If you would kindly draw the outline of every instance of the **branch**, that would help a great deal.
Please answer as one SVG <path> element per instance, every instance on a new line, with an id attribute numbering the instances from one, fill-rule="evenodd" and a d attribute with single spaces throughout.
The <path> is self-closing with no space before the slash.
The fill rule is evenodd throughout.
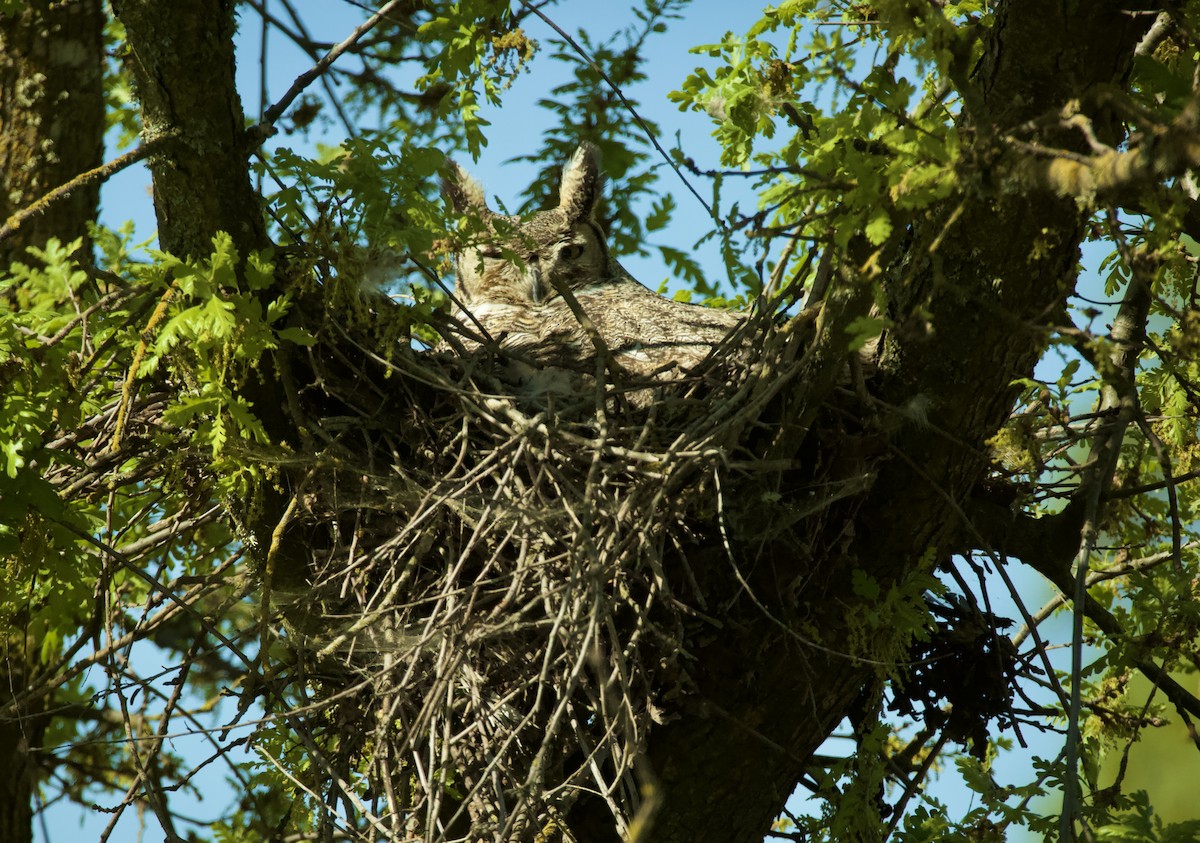
<path id="1" fill-rule="evenodd" d="M 1075 551 L 1069 548 L 1064 551 L 1064 544 L 1074 526 L 1076 541 L 1085 510 L 1079 501 L 1074 501 L 1059 515 L 1037 519 L 1018 513 L 1007 519 L 1000 519 L 991 507 L 972 501 L 972 525 L 982 533 L 986 530 L 997 530 L 988 537 L 995 536 L 1023 554 L 1017 556 L 1044 576 L 1062 592 L 1033 617 L 1033 625 L 1041 621 L 1076 592 L 1076 579 L 1069 568 Z M 1165 671 L 1149 660 L 1139 659 L 1134 662 L 1135 667 L 1163 691 L 1178 708 L 1200 717 L 1200 700 L 1181 686 Z M 1129 637 L 1118 620 L 1092 597 L 1086 594 L 1082 603 L 1082 613 L 1110 638 L 1123 639 Z M 1086 586 L 1134 571 L 1151 567 L 1172 558 L 1172 551 L 1148 557 L 1116 571 L 1102 571 L 1086 575 Z M 1045 546 L 1038 547 L 1038 539 L 1049 539 Z M 1022 629 L 1013 640 L 1018 642 L 1026 631 Z"/>
<path id="2" fill-rule="evenodd" d="M 1176 707 L 1200 718 L 1200 700 L 1181 686 L 1163 669 L 1148 659 L 1136 659 L 1133 665 L 1163 691 Z M 1082 605 L 1082 613 L 1111 639 L 1127 639 L 1128 635 L 1119 622 L 1112 614 L 1089 595 L 1085 595 Z M 1066 596 L 1076 591 L 1075 579 L 1067 569 L 1059 567 L 1047 569 L 1037 568 L 1039 572 L 1046 576 Z M 1075 688 L 1081 683 L 1075 682 Z"/>
<path id="3" fill-rule="evenodd" d="M 1160 13 L 1135 50 L 1135 55 L 1140 57 L 1152 55 L 1158 46 L 1170 36 L 1177 29 L 1177 25 L 1171 12 L 1165 11 Z"/>
<path id="4" fill-rule="evenodd" d="M 976 496 L 971 499 L 965 507 L 973 533 L 965 537 L 953 553 L 965 553 L 975 548 L 976 539 L 981 538 L 985 548 L 1006 557 L 1019 559 L 1038 570 L 1045 568 L 1067 568 L 1078 549 L 1080 529 L 1083 523 L 1084 509 L 1080 500 L 1073 500 L 1059 513 L 1038 518 L 990 499 Z"/>
<path id="5" fill-rule="evenodd" d="M 1009 138 L 1007 142 L 1022 153 L 1008 168 L 1007 179 L 1009 189 L 1016 194 L 1033 190 L 1047 191 L 1092 205 L 1105 201 L 1123 205 L 1130 195 L 1150 184 L 1181 175 L 1200 165 L 1200 101 L 1192 99 L 1175 120 L 1127 151 L 1109 150 L 1088 155 L 1036 146 Z M 1080 125 L 1077 114 L 1071 125 Z"/>
<path id="6" fill-rule="evenodd" d="M 1088 587 L 1109 580 L 1148 570 L 1173 559 L 1175 554 L 1173 549 L 1140 558 L 1114 567 L 1089 573 L 1087 580 Z M 1012 638 L 1014 646 L 1020 646 L 1033 628 L 1050 616 L 1056 609 L 1067 604 L 1067 595 L 1061 592 L 1049 600 L 1035 613 L 1031 616 L 1031 623 L 1024 626 Z M 1190 542 L 1182 547 L 1190 550 L 1200 547 L 1200 543 Z M 1046 573 L 1036 566 L 1032 566 L 1040 572 Z"/>
<path id="7" fill-rule="evenodd" d="M 50 205 L 71 195 L 73 191 L 96 182 L 104 182 L 118 172 L 144 159 L 157 150 L 173 134 L 165 134 L 145 142 L 135 149 L 104 164 L 80 174 L 54 189 L 26 207 L 10 216 L 0 228 L 0 242 L 16 234 L 24 223 L 34 216 L 44 213 Z"/>
<path id="8" fill-rule="evenodd" d="M 253 147 L 257 146 L 274 133 L 274 125 L 292 103 L 313 81 L 322 76 L 332 63 L 389 15 L 392 10 L 401 4 L 402 0 L 391 0 L 376 13 L 351 33 L 348 37 L 328 51 L 313 67 L 296 78 L 290 88 L 279 101 L 266 110 L 261 121 L 247 132 Z"/>
<path id="9" fill-rule="evenodd" d="M 1033 616 L 1032 625 L 1036 625 L 1076 593 L 1076 580 L 1071 571 L 1071 561 L 1078 551 L 1079 537 L 1086 510 L 1081 499 L 1074 500 L 1059 514 L 1036 519 L 990 501 L 975 499 L 970 502 L 970 523 L 991 548 L 1004 555 L 1020 559 L 1043 575 L 1060 590 L 1060 594 Z M 1180 709 L 1200 717 L 1200 701 L 1151 661 L 1142 659 L 1133 664 Z M 1082 604 L 1083 614 L 1110 638 L 1128 638 L 1127 634 L 1115 617 L 1088 594 Z M 1142 559 L 1113 571 L 1101 571 L 1085 574 L 1087 586 L 1138 570 L 1143 570 L 1171 559 L 1174 552 L 1165 552 Z M 1022 628 L 1013 639 L 1017 644 L 1028 631 Z"/>
<path id="10" fill-rule="evenodd" d="M 1124 633 L 1119 624 L 1089 596 L 1087 588 L 1088 565 L 1099 538 L 1103 492 L 1112 484 L 1126 430 L 1137 414 L 1136 366 L 1143 340 L 1151 299 L 1149 284 L 1122 249 L 1132 276 L 1110 334 L 1115 346 L 1107 362 L 1113 370 L 1101 391 L 1099 413 L 1113 412 L 1113 422 L 1097 429 L 1077 496 L 1084 503 L 1084 515 L 1074 573 L 1061 571 L 1062 578 L 1055 583 L 1061 588 L 1069 582 L 1073 597 L 1071 687 L 1065 755 L 1064 798 L 1061 825 L 1063 838 L 1067 839 L 1082 811 L 1082 796 L 1077 775 L 1079 756 L 1083 666 L 1083 620 L 1086 615 L 1107 632 Z M 1155 665 L 1149 666 L 1138 665 L 1156 683 L 1166 676 Z M 1110 210 L 1113 232 L 1117 232 L 1115 213 Z M 1097 372 L 1104 376 L 1103 366 Z"/>

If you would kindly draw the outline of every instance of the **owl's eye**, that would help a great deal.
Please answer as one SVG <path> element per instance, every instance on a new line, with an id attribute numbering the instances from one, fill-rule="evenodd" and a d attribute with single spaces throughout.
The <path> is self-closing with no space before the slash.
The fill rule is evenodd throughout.
<path id="1" fill-rule="evenodd" d="M 483 245 L 477 248 L 479 253 L 483 258 L 494 259 L 502 257 L 502 251 L 499 247 L 486 245 Z"/>
<path id="2" fill-rule="evenodd" d="M 573 260 L 582 256 L 584 252 L 584 245 L 576 243 L 571 243 L 565 245 L 560 251 L 560 258 L 564 260 Z"/>

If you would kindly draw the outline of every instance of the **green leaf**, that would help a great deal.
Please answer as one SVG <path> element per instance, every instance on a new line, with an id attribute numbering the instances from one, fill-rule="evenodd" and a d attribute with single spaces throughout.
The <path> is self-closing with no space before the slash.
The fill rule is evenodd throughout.
<path id="1" fill-rule="evenodd" d="M 890 325 L 890 321 L 884 318 L 868 316 L 862 316 L 854 319 L 847 325 L 846 330 L 849 335 L 849 350 L 856 351 L 864 347 L 868 342 L 877 337 Z"/>
<path id="2" fill-rule="evenodd" d="M 292 343 L 303 346 L 311 346 L 316 344 L 316 338 L 309 332 L 303 328 L 295 327 L 284 328 L 277 332 L 279 338 Z"/>
<path id="3" fill-rule="evenodd" d="M 893 228 L 891 219 L 887 212 L 881 209 L 871 218 L 865 227 L 864 232 L 867 237 L 869 242 L 873 245 L 880 245 L 887 240 L 891 233 Z"/>
<path id="4" fill-rule="evenodd" d="M 877 580 L 873 577 L 861 570 L 856 570 L 852 572 L 851 586 L 856 595 L 867 600 L 878 600 L 881 593 L 881 588 Z"/>

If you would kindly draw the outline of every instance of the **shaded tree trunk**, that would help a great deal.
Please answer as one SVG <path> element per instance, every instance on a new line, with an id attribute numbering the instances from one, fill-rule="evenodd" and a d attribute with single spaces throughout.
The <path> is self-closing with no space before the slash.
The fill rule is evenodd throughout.
<path id="1" fill-rule="evenodd" d="M 134 75 L 143 124 L 143 140 L 161 144 L 150 160 L 161 248 L 181 257 L 205 257 L 211 252 L 211 239 L 218 230 L 230 233 L 241 255 L 269 246 L 258 198 L 247 172 L 248 147 L 245 120 L 234 78 L 234 3 L 223 0 L 190 0 L 178 3 L 159 3 L 146 0 L 117 0 L 112 6 L 125 27 L 130 49 L 127 60 Z"/>
<path id="2" fill-rule="evenodd" d="M 163 4 L 154 0 L 116 0 L 113 9 L 126 28 L 132 69 L 143 122 L 143 140 L 159 144 L 149 161 L 154 190 L 154 203 L 162 248 L 180 257 L 203 258 L 212 253 L 212 237 L 219 231 L 230 233 L 240 257 L 270 247 L 259 199 L 250 180 L 248 157 L 253 150 L 235 83 L 234 3 L 227 0 L 190 0 Z M 276 444 L 294 440 L 294 427 L 286 412 L 282 388 L 274 379 L 275 367 L 265 365 L 242 390 Z M 279 491 L 267 487 L 261 517 L 248 525 L 261 550 L 271 546 L 274 529 L 286 506 Z M 284 566 L 288 572 L 302 570 L 304 556 L 286 537 L 281 547 L 291 551 L 293 564 Z M 197 85 L 196 68 L 204 68 L 204 83 Z M 263 292 L 264 302 L 275 298 L 277 289 Z"/>
<path id="3" fill-rule="evenodd" d="M 101 165 L 104 129 L 103 68 L 103 4 L 98 0 L 63 3 L 33 0 L 18 15 L 0 15 L 0 168 L 5 186 L 0 195 L 0 220 L 5 220 L 78 175 Z M 17 708 L 15 717 L 0 720 L 0 839 L 16 843 L 31 840 L 32 803 L 49 702 L 44 697 Z M 86 225 L 98 215 L 99 180 L 73 190 L 68 197 L 27 218 L 12 236 L 0 242 L 0 267 L 24 258 L 28 246 L 42 247 L 51 236 L 65 242 L 82 237 L 81 259 L 87 260 L 91 250 Z M 4 676 L 0 679 L 0 708 L 5 708 L 28 687 L 39 666 L 39 629 L 3 629 L 1 643 Z"/>
<path id="4" fill-rule="evenodd" d="M 104 121 L 103 76 L 103 4 L 97 0 L 63 3 L 31 0 L 20 15 L 0 16 L 0 171 L 4 176 L 4 190 L 0 195 L 0 222 L 102 162 Z M 97 216 L 100 181 L 96 179 L 26 220 L 14 235 L 0 242 L 0 266 L 22 257 L 29 245 L 41 246 L 52 236 L 64 242 L 80 237 L 87 238 L 87 224 Z"/>
<path id="5" fill-rule="evenodd" d="M 1087 213 L 1073 201 L 1022 185 L 1002 184 L 993 193 L 959 196 L 913 220 L 909 244 L 885 266 L 883 277 L 897 325 L 883 356 L 877 396 L 897 411 L 884 455 L 868 469 L 877 475 L 871 489 L 849 522 L 830 518 L 822 546 L 835 549 L 840 536 L 854 536 L 847 553 L 828 553 L 808 561 L 783 542 L 766 552 L 745 548 L 773 568 L 780 583 L 802 578 L 808 583 L 796 602 L 829 648 L 838 651 L 849 637 L 845 617 L 863 600 L 850 589 L 850 573 L 862 569 L 886 585 L 925 569 L 948 553 L 969 497 L 987 467 L 986 441 L 1005 421 L 1015 401 L 1014 379 L 1031 376 L 1051 325 L 1059 324 L 1073 284 Z M 803 645 L 749 605 L 738 630 L 695 653 L 701 695 L 689 711 L 651 736 L 648 752 L 665 796 L 652 839 L 672 843 L 699 840 L 759 842 L 815 752 L 872 677 L 871 666 Z M 1140 35 L 1154 17 L 1127 15 L 1123 3 L 1015 0 L 1004 4 L 972 79 L 989 124 L 976 127 L 981 148 L 994 133 L 1011 130 L 1034 118 L 1054 114 L 1072 101 L 1124 80 Z M 736 593 L 740 586 L 728 576 L 715 593 Z M 610 840 L 611 835 L 586 832 L 580 840 Z M 1055 139 L 1069 149 L 1081 138 Z M 877 651 L 886 654 L 893 641 L 881 640 Z M 833 452 L 855 445 L 828 443 Z"/>

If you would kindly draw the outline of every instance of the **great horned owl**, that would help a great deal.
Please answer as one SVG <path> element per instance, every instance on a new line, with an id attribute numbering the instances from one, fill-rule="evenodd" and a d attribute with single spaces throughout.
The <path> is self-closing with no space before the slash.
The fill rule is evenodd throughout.
<path id="1" fill-rule="evenodd" d="M 470 315 L 458 314 L 465 325 L 475 322 L 502 346 L 549 365 L 592 368 L 598 354 L 604 354 L 637 380 L 659 385 L 684 379 L 744 320 L 739 314 L 665 299 L 638 282 L 609 253 L 605 234 L 595 215 L 603 187 L 596 148 L 584 142 L 563 169 L 558 207 L 524 218 L 497 214 L 487 206 L 483 188 L 455 163 L 442 189 L 456 212 L 482 222 L 482 237 L 455 255 L 457 299 Z"/>

